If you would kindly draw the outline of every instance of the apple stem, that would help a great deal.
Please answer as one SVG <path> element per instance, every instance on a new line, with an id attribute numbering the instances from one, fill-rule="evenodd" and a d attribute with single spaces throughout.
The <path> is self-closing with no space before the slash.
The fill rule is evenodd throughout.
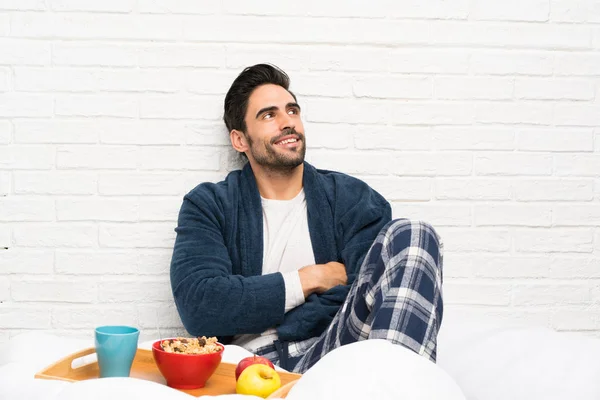
<path id="1" fill-rule="evenodd" d="M 272 375 L 264 371 L 261 371 L 260 374 L 261 378 L 266 379 L 272 379 L 273 377 Z"/>

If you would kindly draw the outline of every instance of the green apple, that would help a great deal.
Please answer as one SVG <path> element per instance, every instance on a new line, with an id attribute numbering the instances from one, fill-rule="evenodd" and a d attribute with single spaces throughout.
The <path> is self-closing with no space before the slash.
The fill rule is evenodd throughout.
<path id="1" fill-rule="evenodd" d="M 281 381 L 277 372 L 269 366 L 262 364 L 254 364 L 245 368 L 240 375 L 236 384 L 236 393 L 241 394 L 253 395 L 264 398 L 268 397 L 272 393 L 276 390 L 281 387 Z"/>

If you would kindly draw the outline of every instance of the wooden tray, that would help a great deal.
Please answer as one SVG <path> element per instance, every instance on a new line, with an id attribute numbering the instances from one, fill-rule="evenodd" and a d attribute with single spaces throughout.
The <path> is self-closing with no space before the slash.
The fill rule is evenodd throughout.
<path id="1" fill-rule="evenodd" d="M 90 348 L 65 357 L 36 374 L 34 378 L 60 380 L 73 382 L 90 379 L 99 379 L 99 369 L 97 361 L 78 367 L 72 368 L 73 361 L 89 355 L 95 353 L 95 348 Z M 209 395 L 235 394 L 235 364 L 222 362 L 203 388 L 190 390 L 179 390 L 194 396 Z M 160 373 L 155 363 L 151 350 L 138 349 L 135 356 L 131 370 L 130 377 L 152 381 L 165 385 L 166 381 Z M 279 371 L 282 387 L 268 398 L 285 398 L 292 385 L 303 375 Z"/>

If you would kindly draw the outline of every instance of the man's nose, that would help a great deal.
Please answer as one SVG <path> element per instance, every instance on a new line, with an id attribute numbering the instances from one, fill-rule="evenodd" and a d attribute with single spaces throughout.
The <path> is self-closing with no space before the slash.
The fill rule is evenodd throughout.
<path id="1" fill-rule="evenodd" d="M 295 127 L 295 122 L 293 118 L 288 113 L 284 113 L 281 119 L 280 126 L 280 130 L 282 131 L 288 129 L 294 129 Z"/>

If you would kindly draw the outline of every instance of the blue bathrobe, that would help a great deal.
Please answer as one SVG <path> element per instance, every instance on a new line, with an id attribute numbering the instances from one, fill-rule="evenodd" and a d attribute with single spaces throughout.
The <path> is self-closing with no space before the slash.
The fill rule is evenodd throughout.
<path id="1" fill-rule="evenodd" d="M 185 328 L 191 335 L 217 336 L 221 342 L 227 343 L 234 335 L 260 333 L 275 326 L 281 341 L 303 340 L 320 335 L 330 323 L 345 299 L 367 252 L 382 227 L 391 220 L 391 206 L 381 195 L 360 180 L 341 173 L 317 169 L 304 162 L 303 185 L 306 199 L 310 236 L 316 263 L 320 264 L 335 261 L 345 264 L 349 285 L 335 287 L 322 294 L 311 294 L 304 303 L 285 314 L 285 286 L 281 272 L 262 275 L 263 253 L 263 227 L 261 199 L 250 163 L 241 170 L 230 172 L 225 180 L 218 183 L 202 183 L 185 196 L 180 210 L 170 273 L 173 294 L 178 311 Z"/>

